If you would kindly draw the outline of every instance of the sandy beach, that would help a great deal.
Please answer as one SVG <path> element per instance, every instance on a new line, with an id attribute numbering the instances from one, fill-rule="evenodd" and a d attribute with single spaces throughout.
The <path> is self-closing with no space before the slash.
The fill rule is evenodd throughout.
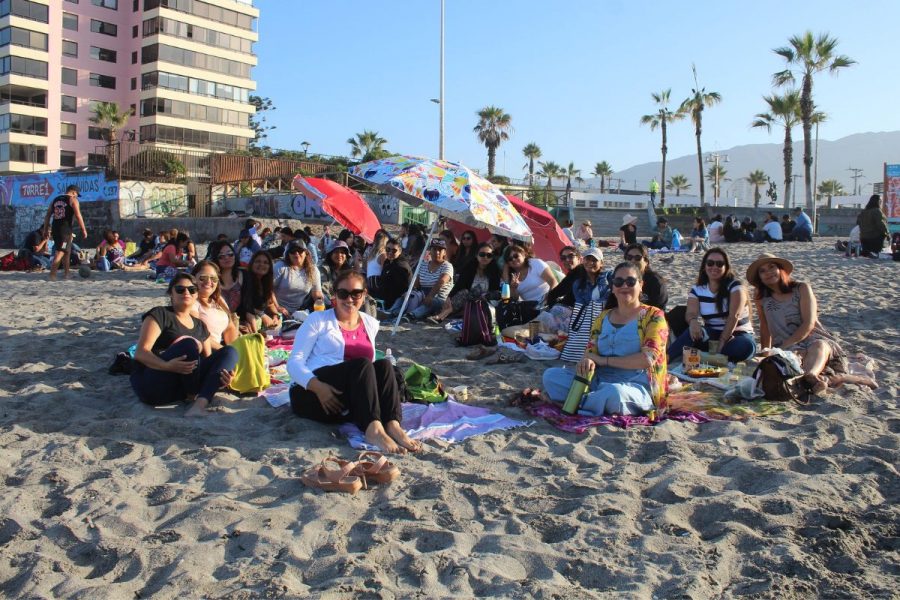
<path id="1" fill-rule="evenodd" d="M 900 476 L 897 353 L 898 344 L 897 262 L 845 258 L 833 251 L 834 238 L 807 243 L 729 245 L 728 250 L 739 273 L 762 251 L 773 250 L 794 262 L 796 277 L 813 283 L 822 322 L 839 336 L 847 353 L 862 352 L 878 362 L 878 391 L 847 386 L 818 401 L 774 417 L 697 424 L 666 421 L 656 427 L 597 428 L 582 436 L 563 432 L 540 420 L 528 427 L 492 433 L 455 444 L 429 442 L 419 455 L 395 458 L 403 475 L 391 485 L 350 495 L 327 494 L 301 485 L 300 472 L 332 453 L 351 459 L 356 454 L 334 429 L 251 401 L 227 402 L 222 412 L 203 419 L 186 420 L 183 406 L 155 410 L 136 401 L 126 377 L 106 374 L 114 355 L 136 341 L 141 313 L 164 302 L 163 288 L 140 273 L 93 273 L 90 278 L 47 283 L 46 274 L 0 273 L 0 473 L 0 596 L 11 598 L 253 598 L 258 597 L 397 598 L 535 597 L 540 598 L 889 598 L 900 591 Z M 442 328 L 417 325 L 394 336 L 382 330 L 376 346 L 433 368 L 448 386 L 469 385 L 469 402 L 527 421 L 528 414 L 507 404 L 514 392 L 538 384 L 546 363 L 487 364 L 469 361 Z M 670 306 L 683 302 L 699 267 L 700 255 L 677 255 L 672 265 L 655 265 L 669 282 Z"/>

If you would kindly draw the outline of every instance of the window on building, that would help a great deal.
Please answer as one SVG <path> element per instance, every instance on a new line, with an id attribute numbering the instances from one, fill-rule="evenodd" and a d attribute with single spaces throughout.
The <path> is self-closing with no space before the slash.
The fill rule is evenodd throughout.
<path id="1" fill-rule="evenodd" d="M 20 115 L 12 113 L 0 114 L 0 132 L 11 132 L 43 136 L 47 136 L 47 119 L 43 117 L 38 117 L 27 115 Z"/>
<path id="2" fill-rule="evenodd" d="M 104 154 L 92 153 L 88 153 L 88 166 L 101 167 L 105 167 L 107 163 L 107 156 Z"/>
<path id="3" fill-rule="evenodd" d="M 8 144 L 0 144 L 0 162 L 15 161 L 36 163 L 39 164 L 46 164 L 46 147 L 32 144 L 21 144 L 12 143 Z"/>
<path id="4" fill-rule="evenodd" d="M 68 2 L 74 4 L 79 4 L 79 0 L 65 0 Z"/>
<path id="5" fill-rule="evenodd" d="M 137 64 L 138 59 L 138 55 L 137 51 L 133 51 L 131 54 L 131 63 L 133 64 Z"/>
<path id="6" fill-rule="evenodd" d="M 132 28 L 132 36 L 133 38 L 137 38 L 138 36 L 139 29 L 137 25 L 134 25 Z"/>
<path id="7" fill-rule="evenodd" d="M 115 37 L 117 34 L 117 25 L 110 23 L 94 19 L 91 19 L 91 32 L 98 33 Z"/>
<path id="8" fill-rule="evenodd" d="M 140 3 L 139 0 L 133 0 L 133 12 L 138 12 Z"/>
<path id="9" fill-rule="evenodd" d="M 62 54 L 65 56 L 73 57 L 77 58 L 78 54 L 78 43 L 68 40 L 62 40 Z"/>
<path id="10" fill-rule="evenodd" d="M 48 49 L 48 38 L 47 34 L 17 27 L 6 27 L 0 30 L 0 47 L 10 44 L 16 46 L 20 46 L 45 51 Z"/>
<path id="11" fill-rule="evenodd" d="M 62 83 L 68 85 L 77 85 L 77 71 L 74 69 L 63 67 L 62 70 Z"/>
<path id="12" fill-rule="evenodd" d="M 116 10 L 118 5 L 118 0 L 91 0 L 91 3 L 95 6 Z"/>
<path id="13" fill-rule="evenodd" d="M 63 12 L 62 23 L 63 28 L 68 30 L 78 31 L 78 16 L 74 14 Z"/>
<path id="14" fill-rule="evenodd" d="M 94 140 L 104 140 L 104 141 L 108 139 L 108 129 L 94 126 L 88 126 L 88 138 Z"/>
<path id="15" fill-rule="evenodd" d="M 65 95 L 61 95 L 61 110 L 65 112 L 70 112 L 74 113 L 77 112 L 77 98 L 73 96 Z"/>
<path id="16" fill-rule="evenodd" d="M 76 165 L 76 153 L 73 151 L 60 150 L 60 167 L 67 168 L 74 168 Z"/>
<path id="17" fill-rule="evenodd" d="M 117 59 L 117 52 L 113 50 L 97 47 L 92 46 L 90 49 L 91 58 L 107 62 L 115 63 Z"/>
<path id="18" fill-rule="evenodd" d="M 41 79 L 47 79 L 47 62 L 16 56 L 4 56 L 0 58 L 0 75 L 5 75 L 11 73 Z"/>
<path id="19" fill-rule="evenodd" d="M 116 89 L 116 79 L 115 77 L 94 73 L 90 73 L 89 81 L 91 86 L 112 89 Z"/>
<path id="20" fill-rule="evenodd" d="M 42 4 L 28 0 L 0 0 L 0 17 L 5 17 L 11 15 L 45 23 L 49 23 L 49 8 L 46 4 Z"/>
<path id="21" fill-rule="evenodd" d="M 60 136 L 64 139 L 76 139 L 76 124 L 72 123 L 61 123 L 61 131 Z"/>
<path id="22" fill-rule="evenodd" d="M 130 89 L 132 90 L 136 90 L 137 88 L 137 79 L 138 78 L 134 77 L 130 79 Z"/>

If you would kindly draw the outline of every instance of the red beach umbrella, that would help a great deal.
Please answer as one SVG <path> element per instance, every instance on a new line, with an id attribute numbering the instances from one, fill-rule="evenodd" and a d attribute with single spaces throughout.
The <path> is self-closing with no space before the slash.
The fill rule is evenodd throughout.
<path id="1" fill-rule="evenodd" d="M 304 177 L 296 175 L 291 183 L 295 190 L 306 196 L 318 200 L 321 204 L 322 210 L 333 218 L 345 228 L 362 237 L 370 244 L 374 239 L 374 235 L 381 227 L 381 223 L 365 199 L 358 193 L 334 181 L 320 178 Z"/>

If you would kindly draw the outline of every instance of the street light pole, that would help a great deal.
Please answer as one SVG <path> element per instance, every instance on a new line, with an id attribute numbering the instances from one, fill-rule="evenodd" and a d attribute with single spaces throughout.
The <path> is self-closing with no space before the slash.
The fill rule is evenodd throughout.
<path id="1" fill-rule="evenodd" d="M 804 177 L 799 174 L 792 174 L 792 184 L 791 207 L 796 206 L 796 191 L 797 185 L 796 183 L 797 179 Z"/>
<path id="2" fill-rule="evenodd" d="M 719 170 L 719 165 L 720 159 L 724 162 L 729 162 L 729 158 L 727 154 L 721 155 L 717 153 L 713 153 L 707 157 L 706 162 L 713 162 L 714 164 L 715 183 L 714 184 L 715 188 L 714 197 L 714 206 L 718 206 L 719 192 L 719 179 L 720 175 Z"/>
<path id="3" fill-rule="evenodd" d="M 444 29 L 445 7 L 445 0 L 441 0 L 440 5 L 440 81 L 439 104 L 439 159 L 444 160 L 444 107 L 445 103 L 444 86 Z"/>

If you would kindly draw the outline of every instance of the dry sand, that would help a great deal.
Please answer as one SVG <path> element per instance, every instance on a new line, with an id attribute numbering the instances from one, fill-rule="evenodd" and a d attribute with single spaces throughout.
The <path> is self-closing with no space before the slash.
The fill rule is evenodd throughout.
<path id="1" fill-rule="evenodd" d="M 301 486 L 298 473 L 331 452 L 351 458 L 351 449 L 331 428 L 296 418 L 288 410 L 230 403 L 233 412 L 199 420 L 184 419 L 184 408 L 152 409 L 135 400 L 126 378 L 106 375 L 114 354 L 135 342 L 140 313 L 161 302 L 163 288 L 137 273 L 111 273 L 50 284 L 39 274 L 0 275 L 0 473 L 0 596 L 12 598 L 353 597 L 614 597 L 663 598 L 760 597 L 898 597 L 898 463 L 897 368 L 898 326 L 897 263 L 844 258 L 831 251 L 832 239 L 812 244 L 782 244 L 776 249 L 795 262 L 798 276 L 814 283 L 823 323 L 838 333 L 848 351 L 861 351 L 878 360 L 881 389 L 873 392 L 850 386 L 814 404 L 777 417 L 699 425 L 667 422 L 653 428 L 597 429 L 584 436 L 563 433 L 542 422 L 526 428 L 477 437 L 459 445 L 429 444 L 420 455 L 396 459 L 404 474 L 393 485 L 349 496 L 323 493 Z M 539 383 L 544 364 L 489 365 L 468 362 L 440 328 L 418 327 L 390 339 L 384 332 L 377 342 L 401 357 L 432 365 L 448 385 L 469 384 L 471 401 L 524 420 L 526 414 L 505 404 L 514 391 Z M 669 279 L 672 302 L 683 301 L 700 257 L 681 255 L 659 270 Z M 728 248 L 741 273 L 764 246 L 740 245 Z"/>

